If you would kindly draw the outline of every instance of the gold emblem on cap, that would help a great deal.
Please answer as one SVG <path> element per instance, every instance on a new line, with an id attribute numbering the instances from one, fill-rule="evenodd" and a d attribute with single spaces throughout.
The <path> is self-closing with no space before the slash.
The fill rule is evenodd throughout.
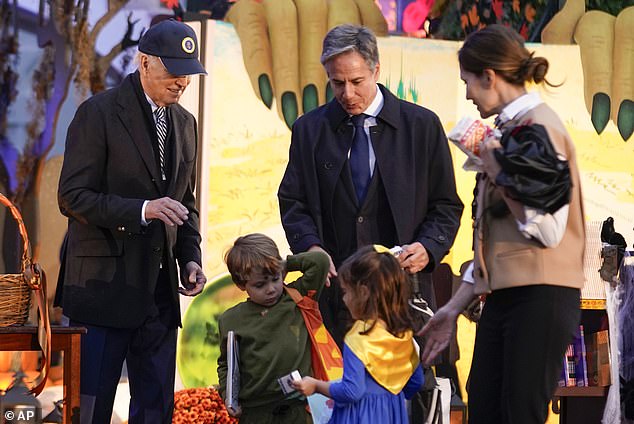
<path id="1" fill-rule="evenodd" d="M 185 37 L 182 41 L 182 50 L 189 54 L 193 53 L 195 49 L 195 44 L 194 40 L 190 37 Z"/>

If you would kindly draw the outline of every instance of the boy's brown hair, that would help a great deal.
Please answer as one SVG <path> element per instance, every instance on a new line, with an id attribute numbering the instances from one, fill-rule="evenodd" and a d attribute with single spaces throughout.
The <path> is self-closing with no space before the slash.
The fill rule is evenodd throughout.
<path id="1" fill-rule="evenodd" d="M 235 241 L 232 247 L 227 250 L 224 256 L 224 260 L 234 283 L 239 286 L 244 286 L 254 270 L 261 270 L 262 274 L 274 275 L 282 271 L 282 260 L 277 246 L 271 238 L 263 234 L 257 233 L 254 233 L 239 237 Z"/>

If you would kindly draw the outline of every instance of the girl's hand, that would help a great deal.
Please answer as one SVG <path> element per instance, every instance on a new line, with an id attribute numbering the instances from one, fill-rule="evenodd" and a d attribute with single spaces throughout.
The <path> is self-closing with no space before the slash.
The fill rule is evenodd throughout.
<path id="1" fill-rule="evenodd" d="M 301 380 L 293 380 L 291 383 L 293 387 L 305 396 L 309 396 L 316 392 L 317 384 L 318 380 L 317 380 L 312 377 L 306 377 L 301 378 Z"/>

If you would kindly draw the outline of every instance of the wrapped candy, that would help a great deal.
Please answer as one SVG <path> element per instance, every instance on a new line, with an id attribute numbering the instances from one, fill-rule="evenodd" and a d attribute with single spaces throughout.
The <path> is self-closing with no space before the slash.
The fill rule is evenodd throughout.
<path id="1" fill-rule="evenodd" d="M 448 139 L 467 155 L 467 160 L 463 166 L 464 170 L 481 171 L 482 162 L 479 157 L 481 144 L 487 138 L 491 136 L 499 137 L 499 131 L 490 127 L 480 120 L 465 116 L 461 118 L 454 128 L 448 134 Z"/>

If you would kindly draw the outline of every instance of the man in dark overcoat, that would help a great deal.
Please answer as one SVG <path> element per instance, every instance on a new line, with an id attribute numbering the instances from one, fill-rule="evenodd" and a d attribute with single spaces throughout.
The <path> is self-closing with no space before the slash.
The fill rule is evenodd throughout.
<path id="1" fill-rule="evenodd" d="M 294 124 L 288 164 L 278 191 L 281 219 L 291 250 L 295 253 L 315 249 L 325 251 L 331 258 L 331 286 L 322 293 L 320 305 L 325 324 L 340 346 L 345 334 L 348 315 L 335 277 L 337 267 L 359 247 L 370 244 L 381 244 L 388 247 L 402 246 L 403 252 L 399 258 L 404 269 L 413 276 L 414 288 L 419 287 L 422 295 L 433 305 L 434 301 L 431 272 L 449 251 L 457 233 L 463 206 L 456 192 L 454 172 L 447 139 L 437 116 L 429 110 L 397 98 L 378 82 L 380 68 L 376 38 L 368 28 L 351 25 L 340 25 L 330 30 L 324 41 L 321 61 L 326 70 L 334 100 L 300 117 Z"/>
<path id="2" fill-rule="evenodd" d="M 126 77 L 120 86 L 94 96 L 80 105 L 68 129 L 65 153 L 58 193 L 60 210 L 68 219 L 68 232 L 62 251 L 62 261 L 57 298 L 71 324 L 85 326 L 88 330 L 81 342 L 81 400 L 80 417 L 82 423 L 110 423 L 114 398 L 125 359 L 130 387 L 129 423 L 172 423 L 177 328 L 180 324 L 179 294 L 194 296 L 201 292 L 206 281 L 201 265 L 199 218 L 194 196 L 197 147 L 197 127 L 194 117 L 177 103 L 193 74 L 207 73 L 199 61 L 196 35 L 190 27 L 174 20 L 166 20 L 151 27 L 139 41 L 138 70 Z"/>

